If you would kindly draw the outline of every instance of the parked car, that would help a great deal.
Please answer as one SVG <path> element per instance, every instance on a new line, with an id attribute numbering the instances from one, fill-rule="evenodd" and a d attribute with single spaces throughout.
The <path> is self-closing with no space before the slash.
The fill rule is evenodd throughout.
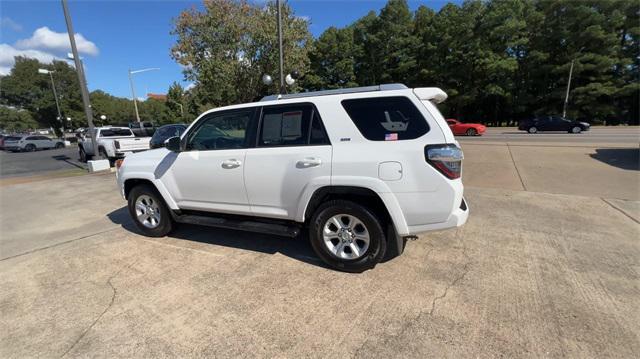
<path id="1" fill-rule="evenodd" d="M 480 135 L 484 134 L 486 130 L 486 126 L 481 124 L 471 123 L 462 123 L 457 120 L 453 119 L 447 119 L 446 121 L 454 135 L 462 135 L 473 136 Z"/>
<path id="2" fill-rule="evenodd" d="M 149 137 L 153 136 L 156 130 L 155 123 L 142 121 L 140 122 L 131 122 L 127 125 L 132 131 L 136 137 Z"/>
<path id="3" fill-rule="evenodd" d="M 150 137 L 135 137 L 132 131 L 127 127 L 115 127 L 108 126 L 95 128 L 96 134 L 96 138 L 98 145 L 97 152 L 100 156 L 113 162 L 118 158 L 122 158 L 127 155 L 136 152 L 148 150 L 149 146 Z M 87 131 L 81 135 L 81 139 L 78 144 L 80 161 L 84 162 L 89 160 L 96 154 L 95 147 L 93 145 L 90 133 Z"/>
<path id="4" fill-rule="evenodd" d="M 422 232 L 460 226 L 466 222 L 469 210 L 463 196 L 461 173 L 463 153 L 435 104 L 444 101 L 448 95 L 438 88 L 409 88 L 400 84 L 374 86 L 264 97 L 260 102 L 223 107 L 205 112 L 179 137 L 169 138 L 165 148 L 131 155 L 117 163 L 117 179 L 122 195 L 127 199 L 129 212 L 138 228 L 147 236 L 163 236 L 169 233 L 176 223 L 190 223 L 294 237 L 307 227 L 313 249 L 324 262 L 338 270 L 358 272 L 371 268 L 384 258 L 391 258 L 403 252 L 405 241 Z"/>
<path id="5" fill-rule="evenodd" d="M 0 149 L 4 149 L 4 141 L 5 137 L 9 136 L 8 135 L 2 134 L 0 134 Z"/>
<path id="6" fill-rule="evenodd" d="M 172 137 L 181 136 L 187 128 L 187 124 L 171 124 L 159 127 L 155 132 L 150 141 L 150 148 L 152 149 L 164 147 L 165 141 Z"/>
<path id="7" fill-rule="evenodd" d="M 526 131 L 533 134 L 543 131 L 559 131 L 577 134 L 590 129 L 590 124 L 586 122 L 581 122 L 572 120 L 558 116 L 549 116 L 546 115 L 542 116 L 537 116 L 527 120 L 521 121 L 518 128 L 520 130 Z"/>
<path id="8" fill-rule="evenodd" d="M 8 136 L 4 138 L 4 148 L 9 151 L 16 152 L 21 151 L 32 152 L 38 150 L 55 148 L 57 149 L 65 147 L 64 141 L 59 139 L 53 139 L 40 135 L 16 135 L 12 136 Z"/>

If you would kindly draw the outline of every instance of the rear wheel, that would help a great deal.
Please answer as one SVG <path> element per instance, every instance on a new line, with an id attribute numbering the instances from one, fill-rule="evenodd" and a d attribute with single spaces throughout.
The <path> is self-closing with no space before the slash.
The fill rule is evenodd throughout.
<path id="1" fill-rule="evenodd" d="M 578 126 L 575 126 L 571 128 L 570 132 L 576 134 L 577 134 L 581 133 L 582 129 L 582 128 Z"/>
<path id="2" fill-rule="evenodd" d="M 34 152 L 36 150 L 36 146 L 32 144 L 27 144 L 24 149 L 26 150 L 24 151 L 30 152 Z"/>
<path id="3" fill-rule="evenodd" d="M 361 272 L 374 267 L 377 263 L 381 261 L 386 251 L 386 240 L 381 224 L 375 215 L 367 208 L 350 201 L 334 200 L 325 203 L 318 208 L 312 219 L 310 227 L 310 238 L 313 249 L 320 258 L 331 267 L 345 272 Z"/>
<path id="4" fill-rule="evenodd" d="M 471 128 L 467 130 L 466 133 L 467 136 L 473 136 L 477 135 L 477 130 L 473 128 Z"/>
<path id="5" fill-rule="evenodd" d="M 59 142 L 57 144 L 56 142 L 55 148 L 57 149 L 61 149 L 65 147 L 63 143 Z"/>
<path id="6" fill-rule="evenodd" d="M 129 194 L 128 199 L 128 207 L 131 217 L 138 228 L 146 235 L 152 237 L 161 237 L 167 235 L 173 229 L 173 223 L 170 212 L 159 193 L 151 185 L 143 184 L 133 188 Z"/>
<path id="7" fill-rule="evenodd" d="M 85 150 L 81 147 L 79 149 L 79 155 L 80 161 L 86 163 L 89 159 L 90 161 L 90 157 L 86 154 Z"/>
<path id="8" fill-rule="evenodd" d="M 534 134 L 538 132 L 538 129 L 534 126 L 533 126 L 529 128 L 528 131 L 529 133 Z"/>

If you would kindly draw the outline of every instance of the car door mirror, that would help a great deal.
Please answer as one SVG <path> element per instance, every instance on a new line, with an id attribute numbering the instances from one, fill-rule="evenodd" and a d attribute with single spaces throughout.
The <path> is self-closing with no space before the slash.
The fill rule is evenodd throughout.
<path id="1" fill-rule="evenodd" d="M 180 137 L 175 136 L 168 139 L 164 142 L 164 147 L 173 152 L 180 152 L 181 148 L 180 147 Z"/>

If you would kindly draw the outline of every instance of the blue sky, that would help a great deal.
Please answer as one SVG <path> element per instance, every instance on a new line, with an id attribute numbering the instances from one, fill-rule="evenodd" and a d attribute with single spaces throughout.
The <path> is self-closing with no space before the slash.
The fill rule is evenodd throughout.
<path id="1" fill-rule="evenodd" d="M 87 79 L 90 90 L 101 89 L 116 96 L 131 97 L 126 70 L 157 67 L 161 70 L 135 75 L 136 95 L 143 96 L 147 93 L 165 93 L 172 82 L 177 81 L 185 86 L 180 66 L 171 59 L 169 50 L 176 40 L 170 33 L 173 19 L 183 10 L 193 6 L 200 7 L 201 2 L 189 1 L 152 1 L 148 0 L 130 1 L 68 1 L 75 32 L 81 34 L 84 39 L 77 40 L 85 64 Z M 48 61 L 55 57 L 66 58 L 68 39 L 60 1 L 27 1 L 1 0 L 0 5 L 0 73 L 6 73 L 12 65 L 12 55 L 25 54 Z M 379 11 L 387 1 L 354 0 L 345 1 L 299 0 L 289 2 L 297 16 L 310 18 L 310 30 L 316 38 L 329 26 L 342 27 L 365 15 L 371 10 Z M 437 10 L 449 1 L 431 0 L 427 1 L 408 1 L 413 11 L 422 4 Z"/>

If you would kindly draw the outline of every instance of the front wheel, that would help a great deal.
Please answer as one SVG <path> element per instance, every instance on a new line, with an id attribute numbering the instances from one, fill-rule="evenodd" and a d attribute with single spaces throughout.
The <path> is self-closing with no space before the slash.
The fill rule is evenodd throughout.
<path id="1" fill-rule="evenodd" d="M 381 261 L 386 251 L 386 239 L 380 222 L 376 216 L 367 208 L 350 201 L 334 200 L 323 204 L 315 213 L 310 223 L 310 241 L 315 252 L 325 263 L 335 269 L 347 272 L 361 272 L 374 267 L 377 263 Z"/>
<path id="2" fill-rule="evenodd" d="M 65 147 L 63 143 L 58 142 L 55 146 L 56 149 L 61 149 Z"/>
<path id="3" fill-rule="evenodd" d="M 30 152 L 34 152 L 36 150 L 36 146 L 32 144 L 27 144 L 24 149 L 26 150 L 24 151 Z"/>
<path id="4" fill-rule="evenodd" d="M 162 198 L 156 190 L 152 186 L 143 184 L 137 186 L 132 189 L 128 197 L 128 206 L 129 212 L 136 226 L 142 231 L 144 235 L 152 237 L 162 237 L 170 233 L 173 227 L 173 222 L 169 211 Z"/>
<path id="5" fill-rule="evenodd" d="M 87 155 L 84 149 L 81 147 L 79 150 L 79 155 L 80 161 L 84 163 L 88 162 L 91 158 L 91 156 Z"/>
<path id="6" fill-rule="evenodd" d="M 582 129 L 582 128 L 578 126 L 575 126 L 571 128 L 570 132 L 574 134 L 578 134 L 581 133 Z"/>
<path id="7" fill-rule="evenodd" d="M 530 134 L 534 134 L 538 132 L 538 129 L 534 126 L 533 126 L 529 128 L 528 131 Z"/>

